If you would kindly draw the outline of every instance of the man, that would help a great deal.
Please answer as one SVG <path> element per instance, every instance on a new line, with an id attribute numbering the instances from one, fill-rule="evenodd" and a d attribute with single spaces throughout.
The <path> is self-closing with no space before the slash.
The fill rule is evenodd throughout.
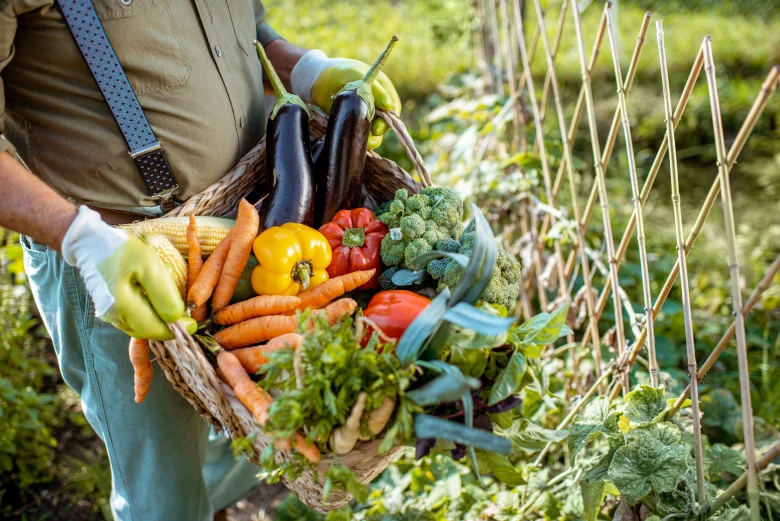
<path id="1" fill-rule="evenodd" d="M 161 202 L 148 194 L 118 127 L 83 58 L 55 0 L 0 0 L 0 226 L 21 232 L 31 288 L 55 347 L 64 380 L 81 396 L 85 415 L 106 445 L 112 472 L 112 512 L 119 521 L 206 521 L 256 487 L 255 468 L 243 459 L 236 463 L 223 436 L 209 442 L 207 425 L 189 404 L 175 392 L 158 369 L 145 403 L 134 404 L 132 369 L 127 356 L 128 336 L 164 339 L 170 335 L 164 323 L 180 319 L 184 307 L 171 282 L 160 276 L 161 262 L 143 243 L 108 225 L 162 215 Z M 305 51 L 286 42 L 266 23 L 261 0 L 93 0 L 94 8 L 157 137 L 162 144 L 179 187 L 172 194 L 181 202 L 221 178 L 263 135 L 266 119 L 261 67 L 252 43 L 256 37 L 264 46 L 278 74 L 291 90 L 327 112 L 340 87 L 363 76 L 369 65 L 352 60 L 329 59 L 320 51 Z M 382 74 L 373 87 L 377 108 L 400 111 L 400 99 L 388 78 Z M 371 146 L 377 146 L 387 128 L 379 119 L 372 126 Z M 377 55 L 384 46 L 384 38 L 375 44 Z"/>

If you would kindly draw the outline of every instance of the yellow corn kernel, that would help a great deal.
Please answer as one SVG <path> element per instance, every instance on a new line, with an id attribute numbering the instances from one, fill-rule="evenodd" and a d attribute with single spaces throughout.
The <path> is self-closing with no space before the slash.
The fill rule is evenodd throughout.
<path id="1" fill-rule="evenodd" d="M 142 233 L 141 240 L 153 249 L 157 254 L 167 265 L 172 276 L 183 299 L 186 298 L 188 277 L 188 266 L 181 254 L 165 236 L 151 233 Z"/>
<path id="2" fill-rule="evenodd" d="M 189 222 L 189 217 L 173 217 L 169 218 L 161 218 L 124 225 L 119 227 L 139 237 L 145 233 L 150 233 L 164 236 L 169 240 L 182 256 L 188 256 L 188 249 L 186 233 Z M 209 256 L 220 241 L 227 235 L 236 221 L 228 219 L 203 216 L 196 217 L 199 243 L 204 257 Z"/>

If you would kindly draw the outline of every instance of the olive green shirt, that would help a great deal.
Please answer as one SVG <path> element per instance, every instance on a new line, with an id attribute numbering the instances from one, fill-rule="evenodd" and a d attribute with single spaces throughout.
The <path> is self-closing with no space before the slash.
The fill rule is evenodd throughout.
<path id="1" fill-rule="evenodd" d="M 255 38 L 265 45 L 280 36 L 264 21 L 264 8 L 260 0 L 92 0 L 96 11 L 150 123 L 167 156 L 179 186 L 173 195 L 182 200 L 199 192 L 222 177 L 260 139 L 266 126 L 261 66 L 252 43 Z M 0 151 L 16 152 L 32 171 L 60 193 L 77 201 L 110 207 L 153 207 L 159 203 L 149 197 L 120 131 L 54 0 L 0 0 Z"/>

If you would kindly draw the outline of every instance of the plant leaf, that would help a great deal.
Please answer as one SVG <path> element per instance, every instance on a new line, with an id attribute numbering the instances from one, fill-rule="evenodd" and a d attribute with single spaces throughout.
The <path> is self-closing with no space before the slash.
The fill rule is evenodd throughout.
<path id="1" fill-rule="evenodd" d="M 664 387 L 655 388 L 648 385 L 643 385 L 627 394 L 625 398 L 626 402 L 626 406 L 624 412 L 625 417 L 632 422 L 641 425 L 663 421 L 671 407 L 665 397 L 665 391 Z"/>
<path id="2" fill-rule="evenodd" d="M 393 283 L 398 286 L 409 286 L 421 282 L 425 274 L 424 270 L 416 271 L 408 270 L 404 269 L 400 269 L 393 274 L 391 279 Z"/>
<path id="3" fill-rule="evenodd" d="M 452 403 L 460 400 L 464 393 L 470 393 L 480 387 L 480 381 L 475 378 L 464 376 L 462 372 L 453 366 L 455 371 L 443 373 L 439 376 L 420 388 L 406 392 L 406 397 L 422 407 L 444 403 Z"/>
<path id="4" fill-rule="evenodd" d="M 569 447 L 572 457 L 586 446 L 589 441 L 599 432 L 607 436 L 611 436 L 615 434 L 613 429 L 609 428 L 613 425 L 618 414 L 611 406 L 608 399 L 604 397 L 598 397 L 590 403 L 586 405 L 582 415 L 577 415 L 570 429 L 570 434 L 568 440 Z"/>
<path id="5" fill-rule="evenodd" d="M 516 487 L 527 483 L 520 472 L 519 473 L 506 456 L 493 453 L 486 453 L 486 460 L 488 467 L 493 474 L 495 478 L 507 484 L 512 487 Z"/>
<path id="6" fill-rule="evenodd" d="M 414 425 L 415 433 L 418 438 L 436 438 L 472 446 L 483 450 L 507 455 L 511 450 L 511 443 L 505 439 L 480 429 L 470 428 L 462 424 L 424 414 L 416 414 Z"/>
<path id="7" fill-rule="evenodd" d="M 495 428 L 496 434 L 509 439 L 513 445 L 521 449 L 534 451 L 543 449 L 550 442 L 559 442 L 563 440 L 568 436 L 569 432 L 565 430 L 556 431 L 542 428 L 532 423 L 526 418 L 521 418 L 514 421 L 511 427 L 508 429 Z"/>
<path id="8" fill-rule="evenodd" d="M 600 512 L 603 501 L 606 495 L 604 482 L 595 482 L 593 483 L 581 483 L 580 488 L 581 496 L 582 494 L 584 516 L 586 521 L 596 521 L 597 518 Z"/>
<path id="9" fill-rule="evenodd" d="M 396 349 L 396 354 L 400 361 L 402 366 L 406 367 L 417 359 L 424 347 L 426 339 L 440 326 L 441 319 L 446 311 L 450 293 L 449 289 L 445 288 L 415 319 L 410 325 L 400 339 Z"/>
<path id="10" fill-rule="evenodd" d="M 651 492 L 659 493 L 675 491 L 678 483 L 687 471 L 689 454 L 686 446 L 682 443 L 679 428 L 672 424 L 664 422 L 648 425 L 631 430 L 626 436 L 626 444 L 616 450 L 609 467 L 608 476 L 620 491 L 624 499 L 630 504 L 635 504 Z"/>
<path id="11" fill-rule="evenodd" d="M 570 332 L 570 329 L 564 330 L 569 304 L 566 303 L 557 309 L 552 314 L 544 313 L 538 314 L 510 332 L 510 342 L 524 346 L 543 346 L 551 343 Z"/>
<path id="12" fill-rule="evenodd" d="M 486 312 L 477 307 L 465 302 L 461 302 L 450 308 L 445 312 L 443 319 L 453 324 L 476 332 L 480 334 L 494 336 L 499 335 L 507 331 L 514 322 L 514 318 L 509 318 L 499 317 Z"/>
<path id="13" fill-rule="evenodd" d="M 744 453 L 732 449 L 722 444 L 714 444 L 709 451 L 709 471 L 712 481 L 718 480 L 725 471 L 734 476 L 739 476 L 745 471 L 746 465 Z"/>
<path id="14" fill-rule="evenodd" d="M 511 357 L 506 367 L 500 372 L 493 385 L 489 398 L 488 405 L 493 405 L 507 398 L 521 389 L 523 380 L 527 367 L 525 356 L 519 352 L 515 352 Z"/>

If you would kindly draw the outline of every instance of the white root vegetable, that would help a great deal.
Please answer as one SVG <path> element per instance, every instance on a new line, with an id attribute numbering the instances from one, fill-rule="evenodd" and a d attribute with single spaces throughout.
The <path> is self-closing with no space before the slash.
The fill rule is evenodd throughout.
<path id="1" fill-rule="evenodd" d="M 367 396 L 365 392 L 361 392 L 351 412 L 344 425 L 333 430 L 329 437 L 329 446 L 334 453 L 341 455 L 346 454 L 352 450 L 357 443 L 360 432 L 360 424 L 365 406 Z"/>
<path id="2" fill-rule="evenodd" d="M 395 408 L 395 400 L 387 396 L 385 396 L 381 404 L 376 408 L 364 414 L 367 420 L 369 432 L 375 436 L 382 432 L 389 421 Z M 359 440 L 364 441 L 370 439 L 370 437 L 359 432 Z"/>

